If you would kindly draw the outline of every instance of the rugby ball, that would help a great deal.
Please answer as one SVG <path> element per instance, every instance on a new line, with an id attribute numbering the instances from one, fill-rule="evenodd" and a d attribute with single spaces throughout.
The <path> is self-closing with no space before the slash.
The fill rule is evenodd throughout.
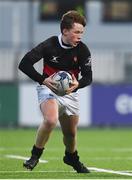
<path id="1" fill-rule="evenodd" d="M 64 71 L 60 71 L 56 73 L 55 73 L 52 78 L 53 78 L 53 79 L 56 83 L 57 91 L 57 95 L 62 96 L 64 96 L 66 94 L 66 90 L 69 88 L 72 81 L 72 77 L 68 72 Z"/>

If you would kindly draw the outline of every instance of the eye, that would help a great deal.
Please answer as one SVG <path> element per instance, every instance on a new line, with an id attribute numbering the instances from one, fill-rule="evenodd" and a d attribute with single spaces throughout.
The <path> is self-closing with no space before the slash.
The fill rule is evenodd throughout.
<path id="1" fill-rule="evenodd" d="M 76 34 L 80 34 L 80 32 L 78 31 L 73 32 Z"/>

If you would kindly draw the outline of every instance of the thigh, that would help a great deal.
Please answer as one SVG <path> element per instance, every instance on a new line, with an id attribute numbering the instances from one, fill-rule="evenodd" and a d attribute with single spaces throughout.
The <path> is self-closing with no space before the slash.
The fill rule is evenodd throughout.
<path id="1" fill-rule="evenodd" d="M 44 119 L 58 119 L 58 104 L 56 100 L 57 99 L 48 99 L 48 100 L 41 103 L 40 106 L 41 111 L 44 117 Z"/>
<path id="2" fill-rule="evenodd" d="M 63 134 L 65 135 L 68 134 L 75 134 L 77 129 L 77 125 L 79 120 L 79 116 L 77 115 L 69 115 L 71 116 L 64 114 L 59 118 L 59 119 Z"/>

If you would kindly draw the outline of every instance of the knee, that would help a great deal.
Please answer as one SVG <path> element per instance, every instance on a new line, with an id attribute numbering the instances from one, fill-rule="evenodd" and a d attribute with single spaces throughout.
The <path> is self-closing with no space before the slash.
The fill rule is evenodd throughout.
<path id="1" fill-rule="evenodd" d="M 52 129 L 56 126 L 58 118 L 58 117 L 47 117 L 44 119 L 44 123 L 45 125 L 48 129 Z"/>

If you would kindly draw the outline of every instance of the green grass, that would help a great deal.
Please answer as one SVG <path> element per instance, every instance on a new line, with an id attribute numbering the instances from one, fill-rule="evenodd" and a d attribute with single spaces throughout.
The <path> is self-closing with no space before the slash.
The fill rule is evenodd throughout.
<path id="1" fill-rule="evenodd" d="M 0 133 L 0 179 L 6 179 L 4 178 L 13 179 L 47 179 L 103 179 L 132 178 L 132 176 L 127 176 L 104 172 L 95 172 L 93 171 L 89 174 L 78 174 L 73 171 L 71 167 L 64 164 L 62 160 L 64 153 L 64 146 L 62 140 L 62 135 L 60 130 L 54 130 L 45 149 L 45 151 L 41 159 L 47 160 L 49 162 L 44 164 L 40 163 L 38 165 L 33 171 L 27 171 L 22 167 L 23 160 L 6 158 L 6 155 L 30 156 L 30 151 L 35 139 L 36 133 L 36 129 L 22 129 L 2 130 L 1 128 Z M 132 133 L 131 129 L 88 129 L 82 130 L 78 129 L 78 149 L 81 161 L 89 167 L 93 167 L 106 169 L 110 169 L 116 171 L 132 171 Z"/>

